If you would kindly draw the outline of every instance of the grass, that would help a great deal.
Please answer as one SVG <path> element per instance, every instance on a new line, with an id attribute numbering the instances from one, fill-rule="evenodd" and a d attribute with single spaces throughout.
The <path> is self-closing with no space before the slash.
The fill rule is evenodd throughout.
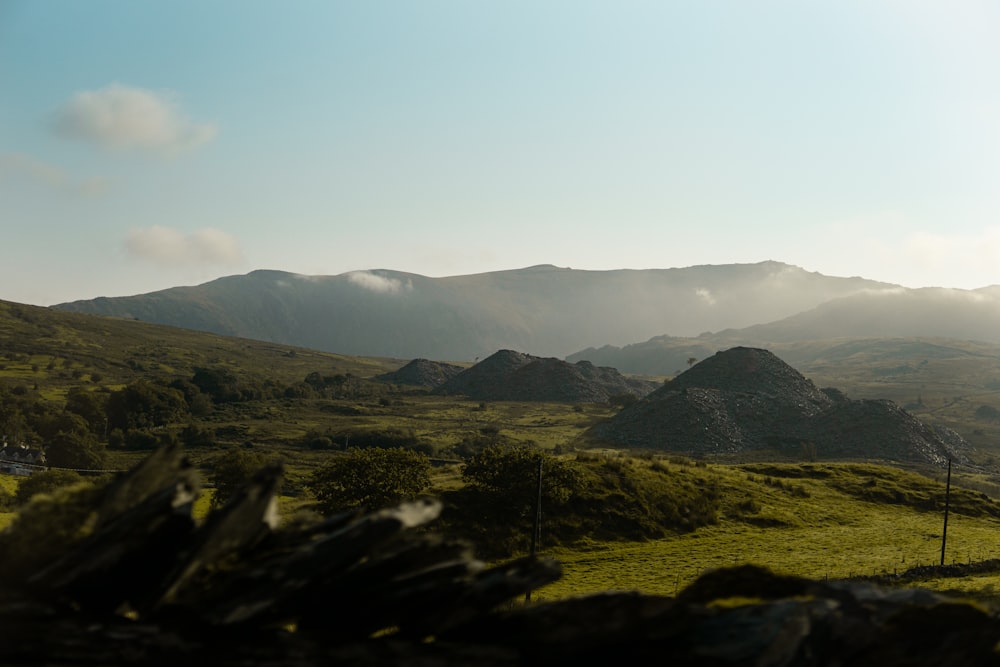
<path id="1" fill-rule="evenodd" d="M 575 543 L 558 547 L 547 546 L 544 523 L 541 554 L 561 561 L 565 576 L 535 594 L 538 601 L 615 590 L 634 590 L 649 594 L 673 595 L 708 569 L 748 563 L 766 566 L 777 572 L 822 579 L 894 574 L 915 566 L 939 563 L 943 518 L 934 501 L 944 497 L 941 482 L 915 472 L 870 463 L 714 464 L 667 456 L 632 457 L 589 453 L 563 456 L 566 461 L 577 460 L 618 485 L 666 495 L 668 487 L 683 496 L 711 486 L 717 494 L 717 521 L 687 532 L 669 531 L 666 537 L 639 542 L 580 535 Z M 996 502 L 978 491 L 953 486 L 955 504 L 949 520 L 946 563 L 1000 559 L 999 524 Z M 923 579 L 913 584 L 982 597 L 1000 596 L 1000 573 L 985 573 L 962 578 Z M 434 487 L 440 491 L 462 486 L 458 466 L 448 465 L 433 469 Z M 283 496 L 280 507 L 285 518 L 310 505 L 309 496 Z M 205 490 L 193 509 L 196 518 L 203 519 L 209 511 L 211 488 Z M 0 486 L 14 492 L 18 478 L 0 475 Z M 868 493 L 872 482 L 891 493 Z M 0 526 L 7 524 L 13 514 L 0 514 Z M 667 485 L 657 491 L 654 483 Z"/>
<path id="2" fill-rule="evenodd" d="M 766 566 L 777 572 L 815 578 L 843 578 L 900 572 L 916 565 L 938 564 L 940 556 L 941 517 L 890 507 L 869 511 L 862 522 L 796 527 L 770 527 L 736 526 L 729 523 L 699 529 L 693 533 L 640 544 L 596 544 L 587 549 L 560 549 L 545 553 L 563 563 L 564 575 L 561 580 L 541 590 L 538 597 L 555 598 L 611 590 L 635 590 L 651 594 L 673 595 L 708 569 L 748 563 Z M 949 525 L 948 563 L 1000 557 L 996 536 L 1000 523 L 992 520 L 964 518 Z M 956 580 L 933 580 L 921 584 L 954 589 Z M 982 589 L 987 578 L 967 586 L 969 590 Z"/>
<path id="3" fill-rule="evenodd" d="M 746 563 L 766 566 L 778 572 L 814 578 L 843 578 L 900 572 L 916 565 L 938 564 L 940 557 L 943 515 L 906 505 L 864 500 L 841 488 L 846 480 L 862 486 L 870 473 L 879 473 L 917 494 L 924 486 L 925 481 L 888 467 L 827 464 L 835 474 L 825 478 L 806 478 L 780 486 L 743 466 L 708 466 L 722 484 L 725 509 L 718 523 L 687 533 L 641 543 L 617 543 L 586 541 L 577 546 L 548 549 L 543 553 L 563 563 L 564 578 L 539 591 L 538 598 L 557 598 L 613 590 L 634 590 L 650 594 L 672 595 L 709 569 Z M 980 516 L 952 513 L 949 520 L 946 563 L 979 561 L 1000 557 L 999 520 L 980 510 Z M 966 580 L 936 579 L 919 582 L 922 586 L 979 593 L 1000 588 L 1000 575 L 981 575 Z M 800 472 L 800 465 L 785 464 L 789 471 Z M 992 506 L 992 501 L 983 500 L 984 506 Z"/>

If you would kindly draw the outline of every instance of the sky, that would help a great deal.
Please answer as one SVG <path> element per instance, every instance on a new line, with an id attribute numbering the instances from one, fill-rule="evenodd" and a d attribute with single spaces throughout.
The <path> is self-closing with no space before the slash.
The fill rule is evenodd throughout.
<path id="1" fill-rule="evenodd" d="M 1000 283 L 1000 6 L 995 0 L 655 0 L 395 0 L 148 0 L 0 0 L 0 299 L 38 305 L 142 293 L 268 268 L 318 276 L 381 268 L 434 276 L 460 275 L 546 264 L 592 270 L 664 268 L 777 260 L 831 276 L 858 276 L 913 287 L 977 288 Z"/>

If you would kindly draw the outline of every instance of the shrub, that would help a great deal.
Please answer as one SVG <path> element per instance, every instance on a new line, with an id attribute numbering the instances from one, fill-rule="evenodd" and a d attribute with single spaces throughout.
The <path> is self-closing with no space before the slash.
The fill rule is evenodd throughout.
<path id="1" fill-rule="evenodd" d="M 80 482 L 84 479 L 78 474 L 72 471 L 55 469 L 38 472 L 20 481 L 13 499 L 19 505 L 23 505 L 36 495 L 44 493 L 49 494 L 56 489 L 72 485 Z"/>
<path id="2" fill-rule="evenodd" d="M 268 463 L 268 459 L 262 454 L 244 449 L 232 449 L 227 452 L 214 458 L 210 463 L 211 468 L 210 477 L 215 486 L 215 492 L 212 499 L 212 506 L 217 507 L 223 505 L 231 498 L 240 487 L 248 481 L 253 474 Z"/>
<path id="3" fill-rule="evenodd" d="M 430 485 L 430 462 L 425 454 L 410 449 L 394 448 L 390 449 L 353 447 L 342 453 L 311 475 L 307 485 L 318 501 L 318 509 L 325 514 L 332 514 L 346 509 L 359 508 L 374 510 L 414 498 Z"/>

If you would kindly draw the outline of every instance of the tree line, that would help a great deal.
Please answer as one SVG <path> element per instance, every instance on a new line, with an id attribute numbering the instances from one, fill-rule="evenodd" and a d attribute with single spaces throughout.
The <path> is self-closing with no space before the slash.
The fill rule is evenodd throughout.
<path id="1" fill-rule="evenodd" d="M 23 384 L 12 386 L 0 383 L 0 436 L 6 444 L 44 448 L 48 465 L 61 468 L 92 470 L 105 468 L 107 450 L 149 450 L 177 439 L 186 446 L 200 447 L 215 444 L 213 431 L 196 425 L 197 420 L 207 417 L 219 406 L 256 400 L 290 398 L 368 398 L 389 391 L 388 387 L 347 374 L 328 376 L 313 371 L 297 384 L 283 386 L 273 381 L 238 375 L 228 367 L 196 367 L 191 375 L 169 379 L 138 379 L 118 389 L 79 386 L 68 389 L 63 402 L 46 399 Z M 314 438 L 316 448 L 335 448 L 333 441 Z"/>

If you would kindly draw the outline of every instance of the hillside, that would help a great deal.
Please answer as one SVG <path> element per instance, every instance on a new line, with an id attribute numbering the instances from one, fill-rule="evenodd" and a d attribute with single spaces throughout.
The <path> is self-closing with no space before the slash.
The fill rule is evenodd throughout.
<path id="1" fill-rule="evenodd" d="M 398 369 L 403 362 L 391 359 L 353 357 L 278 344 L 218 335 L 119 318 L 94 316 L 0 301 L 0 380 L 31 385 L 44 395 L 58 396 L 71 386 L 116 387 L 139 378 L 172 377 L 192 374 L 195 368 L 219 365 L 227 367 L 240 376 L 251 376 L 284 384 L 299 383 L 309 372 L 318 371 L 365 377 Z"/>
<path id="2" fill-rule="evenodd" d="M 148 294 L 60 304 L 57 308 L 78 312 L 109 315 L 346 354 L 444 360 L 474 360 L 500 349 L 526 350 L 541 356 L 563 356 L 589 346 L 627 343 L 666 333 L 683 336 L 769 322 L 802 312 L 835 298 L 894 286 L 858 278 L 829 277 L 777 262 L 642 270 L 584 271 L 545 265 L 516 270 L 437 278 L 385 270 L 346 273 L 335 276 L 305 276 L 275 271 L 256 271 L 243 276 L 231 276 L 193 287 L 179 287 Z"/>
<path id="3" fill-rule="evenodd" d="M 585 361 L 573 364 L 554 358 L 542 358 L 510 350 L 501 350 L 448 380 L 435 389 L 435 393 L 443 395 L 462 395 L 475 400 L 504 401 L 531 401 L 581 403 L 607 403 L 612 396 L 624 394 L 642 397 L 658 386 L 657 382 L 624 377 L 614 368 L 598 367 Z"/>
<path id="4" fill-rule="evenodd" d="M 614 446 L 706 454 L 755 455 L 768 451 L 772 455 L 822 459 L 869 458 L 941 464 L 949 458 L 968 462 L 971 447 L 956 434 L 932 429 L 890 401 L 852 400 L 834 390 L 821 391 L 810 381 L 767 350 L 739 347 L 718 353 L 697 364 L 640 401 L 589 431 L 594 439 Z"/>
<path id="5" fill-rule="evenodd" d="M 737 335 L 762 341 L 783 342 L 852 337 L 908 337 L 943 338 L 1000 343 L 1000 287 L 991 287 L 971 291 L 939 288 L 905 289 L 866 291 L 833 299 L 812 309 L 774 322 L 743 328 Z"/>

